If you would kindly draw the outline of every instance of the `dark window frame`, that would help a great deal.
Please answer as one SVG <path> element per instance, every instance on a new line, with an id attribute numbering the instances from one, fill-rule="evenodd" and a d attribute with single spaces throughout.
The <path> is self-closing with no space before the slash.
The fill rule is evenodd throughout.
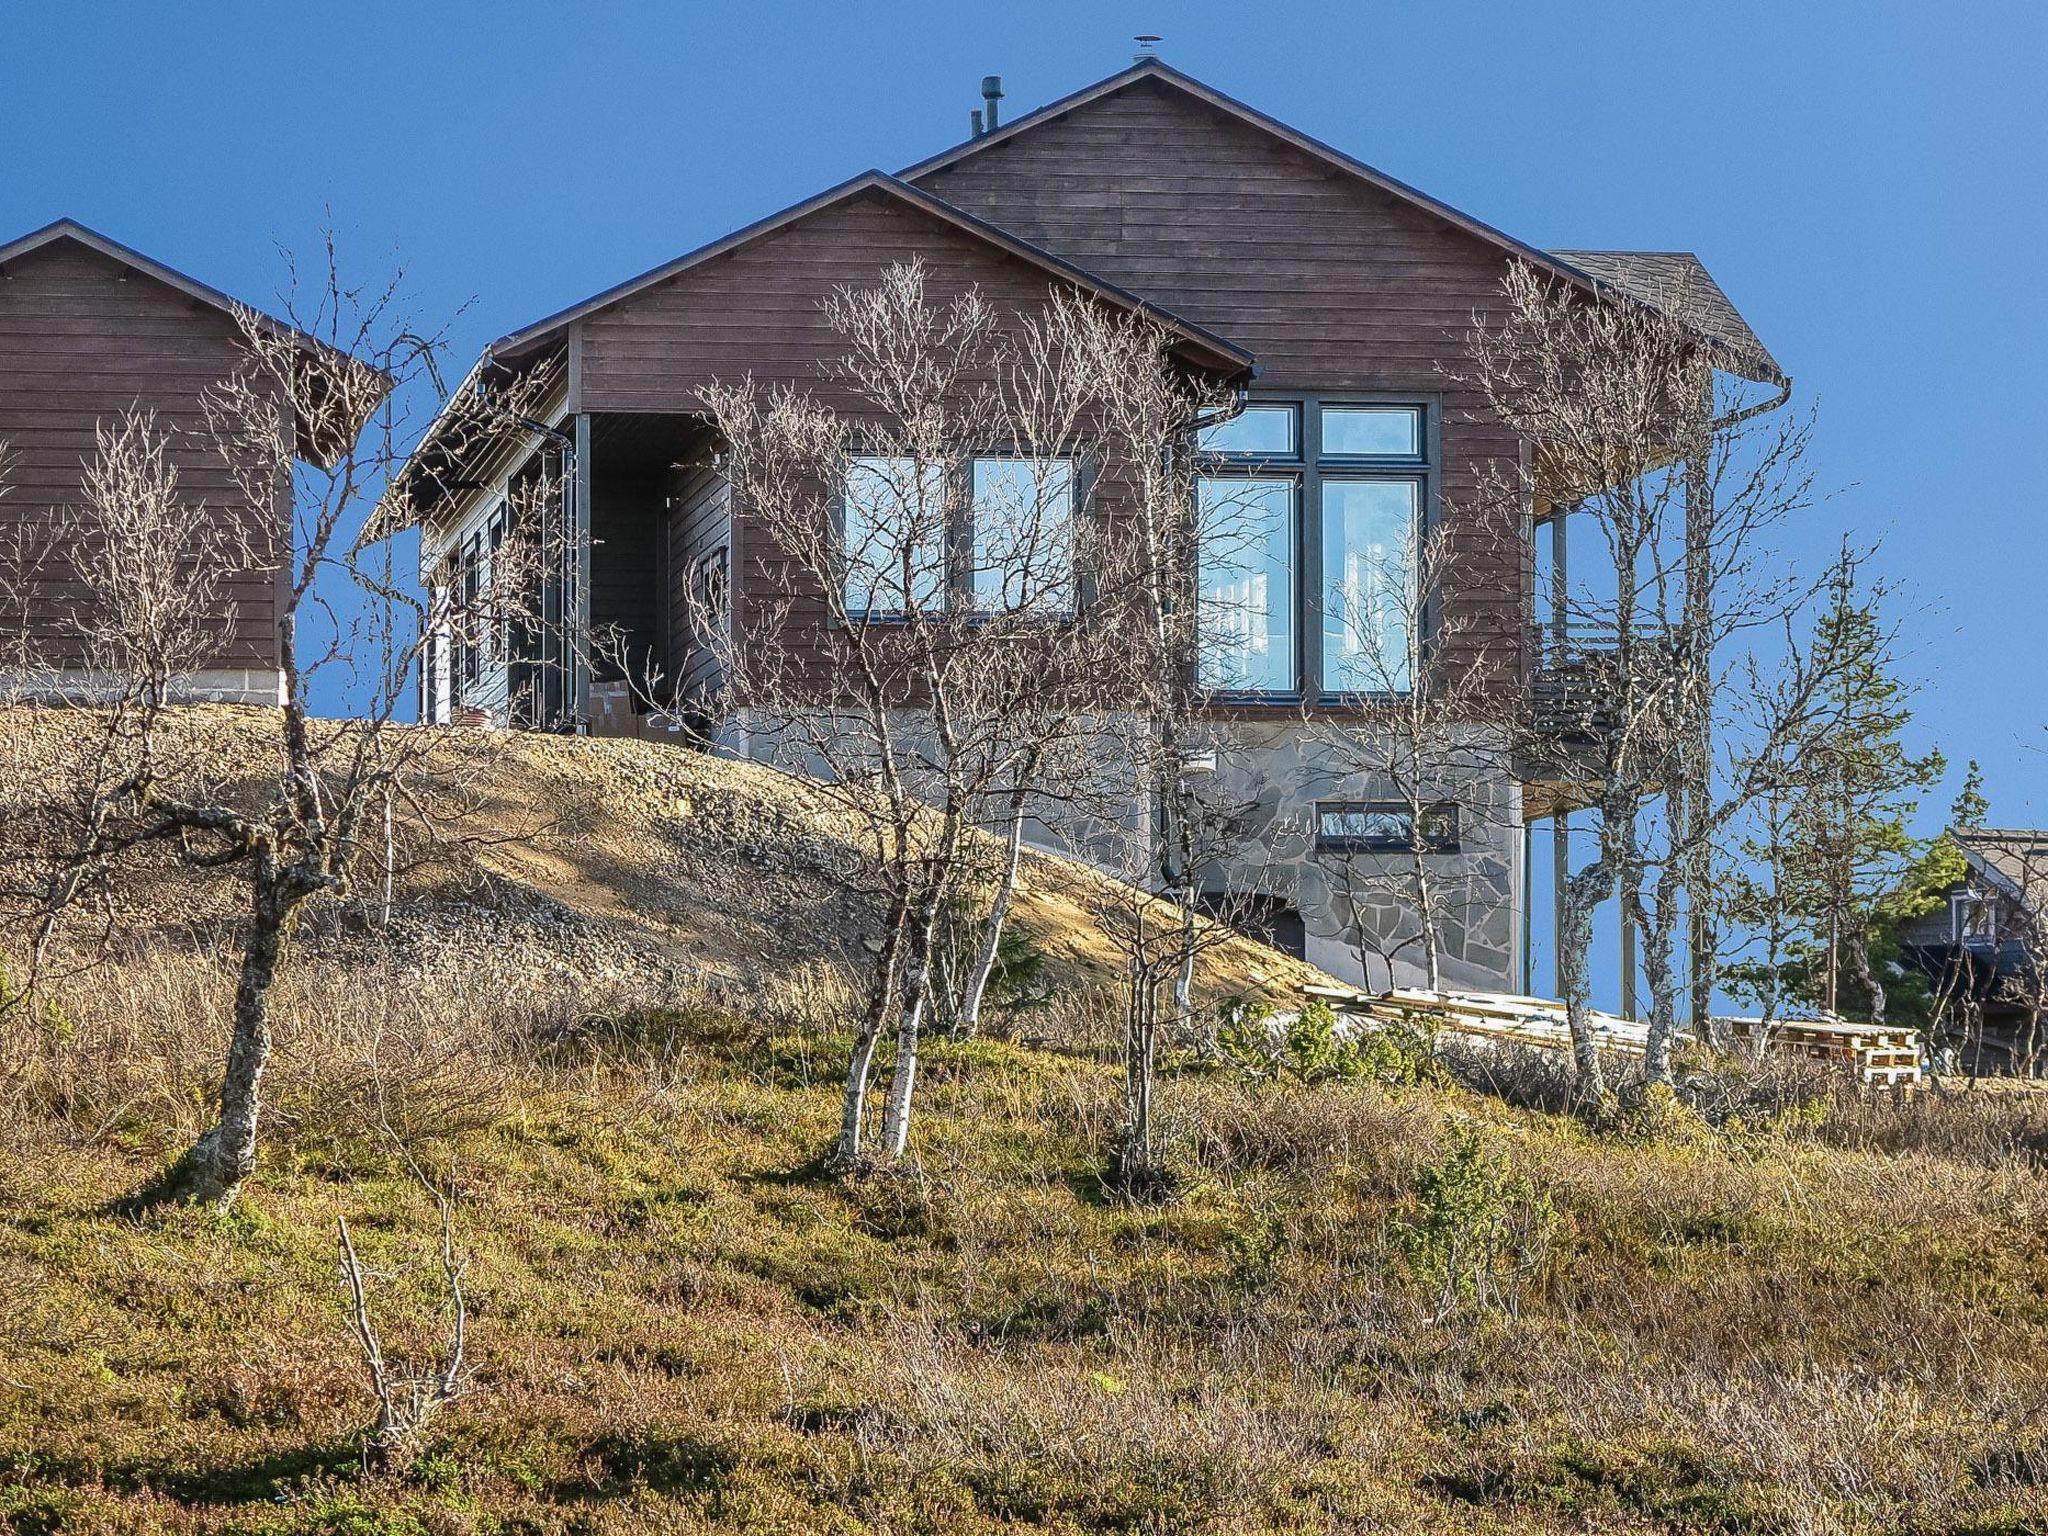
<path id="1" fill-rule="evenodd" d="M 1054 459 L 1069 465 L 1070 522 L 1077 528 L 1092 508 L 1095 474 L 1092 458 L 1081 452 L 1043 454 L 1012 446 L 987 446 L 952 457 L 943 468 L 948 506 L 943 538 L 941 603 L 923 612 L 986 618 L 994 611 L 981 609 L 974 592 L 974 473 L 977 463 L 996 460 Z M 1077 535 L 1072 576 L 1074 603 L 1068 607 L 1043 609 L 1043 618 L 1050 623 L 1071 622 L 1086 610 L 1094 592 L 1082 558 Z M 907 599 L 903 608 L 877 607 L 847 608 L 849 619 L 856 623 L 877 624 L 906 623 L 910 612 Z M 833 499 L 834 536 L 844 561 L 848 504 L 844 477 Z M 902 458 L 892 453 L 854 454 L 848 462 Z M 848 573 L 842 565 L 839 577 L 843 594 Z"/>
<path id="2" fill-rule="evenodd" d="M 1416 840 L 1412 831 L 1414 808 L 1404 800 L 1331 800 L 1315 802 L 1316 821 L 1314 843 L 1317 850 L 1344 853 L 1412 853 Z M 1462 820 L 1458 802 L 1453 800 L 1431 801 L 1421 811 L 1426 823 L 1439 817 L 1448 822 L 1448 831 L 1424 832 L 1423 852 L 1437 856 L 1462 852 Z M 1401 817 L 1412 829 L 1405 835 L 1374 836 L 1328 835 L 1323 828 L 1327 815 L 1361 815 Z"/>
<path id="3" fill-rule="evenodd" d="M 1389 701 L 1393 696 L 1329 688 L 1323 660 L 1325 528 L 1322 489 L 1323 480 L 1405 480 L 1418 484 L 1417 543 L 1435 526 L 1439 513 L 1442 466 L 1442 396 L 1436 392 L 1351 390 L 1251 395 L 1244 408 L 1285 406 L 1294 412 L 1293 454 L 1235 453 L 1196 449 L 1196 483 L 1211 477 L 1285 475 L 1295 478 L 1293 529 L 1295 664 L 1292 690 L 1251 690 L 1201 687 L 1205 697 L 1220 704 L 1289 705 L 1311 698 L 1321 705 L 1340 706 Z M 1326 408 L 1394 407 L 1417 413 L 1420 455 L 1326 454 L 1322 448 L 1322 413 Z M 1426 594 L 1418 607 L 1425 661 L 1437 618 L 1435 594 Z"/>

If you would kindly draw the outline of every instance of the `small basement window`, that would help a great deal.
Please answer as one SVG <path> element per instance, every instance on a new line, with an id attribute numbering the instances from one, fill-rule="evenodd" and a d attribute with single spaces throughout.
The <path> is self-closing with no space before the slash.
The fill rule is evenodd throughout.
<path id="1" fill-rule="evenodd" d="M 1317 846 L 1321 849 L 1350 852 L 1408 852 L 1415 846 L 1415 823 L 1412 808 L 1397 802 L 1319 802 L 1317 806 Z M 1452 853 L 1460 849 L 1457 805 L 1443 802 L 1426 808 L 1423 813 L 1422 846 L 1429 853 Z"/>

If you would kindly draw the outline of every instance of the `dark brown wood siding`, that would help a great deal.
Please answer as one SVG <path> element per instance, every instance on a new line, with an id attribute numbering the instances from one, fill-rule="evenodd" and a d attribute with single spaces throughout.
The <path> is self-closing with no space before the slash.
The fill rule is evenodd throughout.
<path id="1" fill-rule="evenodd" d="M 675 670 L 675 693 L 679 701 L 701 701 L 716 696 L 723 682 L 722 664 L 715 638 L 701 632 L 721 580 L 728 589 L 733 561 L 730 487 L 723 477 L 709 465 L 694 465 L 673 471 L 666 538 L 667 578 L 672 595 L 668 616 L 669 647 Z"/>
<path id="2" fill-rule="evenodd" d="M 80 500 L 85 467 L 95 454 L 95 426 L 133 408 L 154 412 L 158 426 L 171 434 L 182 494 L 214 515 L 250 518 L 209 441 L 200 397 L 234 370 L 239 356 L 231 320 L 218 311 L 75 242 L 57 241 L 17 257 L 0 272 L 0 437 L 11 457 L 0 505 L 0 589 L 16 592 L 5 619 L 10 665 L 19 642 L 42 664 L 62 664 L 77 659 L 77 627 L 91 607 L 53 538 Z M 277 571 L 259 569 L 232 573 L 224 583 L 222 622 L 233 606 L 234 640 L 207 664 L 227 667 L 276 666 Z M 270 548 L 285 530 L 265 528 L 260 535 Z"/>
<path id="3" fill-rule="evenodd" d="M 794 384 L 840 410 L 860 407 L 826 371 L 846 347 L 826 323 L 822 305 L 838 288 L 872 286 L 890 264 L 922 260 L 928 301 L 941 306 L 972 287 L 1004 313 L 1018 315 L 1042 310 L 1050 293 L 1047 273 L 898 200 L 878 195 L 850 197 L 580 321 L 579 410 L 685 413 L 701 409 L 700 391 L 715 380 Z M 823 678 L 823 596 L 785 591 L 788 577 L 769 568 L 777 553 L 742 518 L 735 532 L 734 619 L 742 627 L 771 622 L 798 626 L 798 636 L 817 647 L 819 675 Z M 674 593 L 670 613 L 684 606 Z"/>
<path id="4" fill-rule="evenodd" d="M 1262 367 L 1254 392 L 1384 392 L 1441 397 L 1441 514 L 1452 531 L 1458 577 L 1446 604 L 1453 630 L 1519 654 L 1526 604 L 1525 560 L 1516 531 L 1479 529 L 1470 509 L 1477 476 L 1492 468 L 1512 472 L 1521 446 L 1471 395 L 1448 384 L 1442 369 L 1458 365 L 1473 315 L 1497 302 L 1506 259 L 1499 249 L 1165 83 L 1144 80 L 926 174 L 919 183 L 932 193 L 1252 351 Z"/>

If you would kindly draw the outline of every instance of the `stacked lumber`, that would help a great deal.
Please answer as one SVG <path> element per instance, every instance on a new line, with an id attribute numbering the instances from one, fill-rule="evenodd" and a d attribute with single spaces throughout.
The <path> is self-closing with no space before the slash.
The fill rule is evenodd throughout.
<path id="1" fill-rule="evenodd" d="M 1327 1003 L 1340 1017 L 1378 1026 L 1390 1023 L 1426 1024 L 1461 1035 L 1498 1042 L 1568 1050 L 1571 1042 L 1565 1006 L 1556 1000 L 1497 992 L 1439 992 L 1401 988 L 1379 993 L 1322 983 L 1304 986 L 1304 996 Z M 1917 1041 L 1912 1033 L 1828 1018 L 1775 1021 L 1767 1031 L 1766 1046 L 1772 1053 L 1850 1068 L 1864 1084 L 1917 1084 L 1923 1069 Z M 1589 1016 L 1593 1035 L 1602 1051 L 1639 1056 L 1647 1049 L 1647 1026 L 1641 1022 L 1594 1010 Z M 1755 1019 L 1716 1019 L 1721 1035 L 1752 1046 L 1762 1025 Z M 1680 1042 L 1693 1038 L 1681 1031 Z"/>
<path id="2" fill-rule="evenodd" d="M 1570 1031 L 1564 1006 L 1557 1001 L 1515 994 L 1487 992 L 1439 992 L 1401 988 L 1379 993 L 1322 984 L 1311 984 L 1303 988 L 1305 995 L 1328 1003 L 1340 1016 L 1379 1022 L 1428 1023 L 1460 1033 L 1506 1042 L 1569 1049 Z M 1640 1056 L 1647 1047 L 1647 1026 L 1617 1015 L 1596 1011 L 1589 1015 L 1594 1036 L 1603 1050 Z"/>
<path id="3" fill-rule="evenodd" d="M 1738 1044 L 1754 1045 L 1760 1032 L 1764 1032 L 1767 1049 L 1778 1055 L 1851 1067 L 1862 1082 L 1879 1085 L 1919 1084 L 1924 1070 L 1917 1036 L 1908 1030 L 1863 1024 L 1833 1018 L 1772 1021 L 1767 1030 L 1761 1020 L 1750 1018 L 1717 1019 L 1717 1026 Z"/>

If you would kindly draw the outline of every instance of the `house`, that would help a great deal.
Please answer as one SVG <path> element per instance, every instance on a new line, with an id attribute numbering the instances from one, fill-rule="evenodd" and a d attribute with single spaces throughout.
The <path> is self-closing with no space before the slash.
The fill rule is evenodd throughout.
<path id="1" fill-rule="evenodd" d="M 1900 925 L 1901 960 L 1926 975 L 1954 1024 L 1964 1068 L 1985 1072 L 2040 1071 L 2041 1050 L 2048 1045 L 2048 829 L 1951 828 L 1945 838 L 1961 857 L 1962 873 L 1940 893 L 1941 899 L 1923 914 Z"/>
<path id="2" fill-rule="evenodd" d="M 1445 376 L 1477 314 L 1496 303 L 1508 263 L 1522 261 L 1587 294 L 1620 291 L 1654 304 L 1682 291 L 1689 321 L 1754 379 L 1781 382 L 1776 363 L 1690 255 L 1538 250 L 1147 56 L 1115 75 L 1011 121 L 999 121 L 1000 81 L 988 80 L 972 138 L 892 175 L 874 170 L 504 336 L 484 352 L 465 387 L 549 368 L 551 411 L 527 440 L 468 464 L 429 433 L 408 471 L 422 525 L 421 580 L 460 593 L 479 580 L 509 530 L 507 489 L 545 467 L 566 486 L 561 517 L 590 536 L 589 549 L 553 583 L 565 626 L 615 628 L 673 688 L 671 703 L 716 709 L 716 671 L 678 595 L 696 588 L 729 591 L 739 624 L 764 598 L 758 548 L 720 478 L 699 391 L 746 375 L 832 394 L 819 363 L 837 352 L 819 306 L 838 286 L 872 283 L 886 265 L 920 257 L 940 301 L 970 284 L 1005 307 L 1038 307 L 1054 285 L 1143 310 L 1173 331 L 1181 363 L 1238 383 L 1243 407 L 1228 429 L 1204 440 L 1215 476 L 1256 480 L 1272 537 L 1255 580 L 1257 649 L 1215 686 L 1214 707 L 1258 766 L 1263 921 L 1313 961 L 1357 978 L 1356 924 L 1377 925 L 1391 941 L 1408 917 L 1398 901 L 1340 902 L 1317 844 L 1373 867 L 1406 839 L 1384 791 L 1327 773 L 1302 717 L 1338 690 L 1339 659 L 1325 637 L 1324 581 L 1342 567 L 1355 502 L 1402 522 L 1442 522 L 1459 541 L 1481 472 L 1521 464 L 1526 446 Z M 1523 978 L 1529 820 L 1580 805 L 1568 772 L 1509 775 L 1503 762 L 1477 782 L 1452 787 L 1430 837 L 1441 889 L 1456 893 L 1444 973 L 1456 985 L 1513 988 Z M 525 645 L 449 647 L 422 678 L 424 718 L 589 730 L 600 676 L 544 632 Z M 1535 529 L 1553 516 L 1539 489 L 1523 548 L 1467 537 L 1439 603 L 1450 624 L 1437 664 L 1460 665 L 1454 645 L 1508 659 L 1499 687 L 1534 689 L 1540 665 L 1531 641 Z"/>
<path id="3" fill-rule="evenodd" d="M 245 532 L 253 562 L 221 580 L 211 624 L 220 646 L 184 684 L 189 697 L 253 704 L 280 703 L 282 679 L 276 618 L 287 567 L 289 496 L 262 510 L 247 506 L 208 432 L 203 396 L 235 372 L 243 360 L 234 301 L 215 289 L 67 218 L 0 245 L 0 439 L 6 462 L 0 478 L 0 598 L 7 606 L 0 680 L 33 687 L 62 686 L 82 663 L 81 633 L 92 621 L 92 600 L 68 565 L 61 531 L 80 504 L 87 467 L 96 454 L 96 428 L 132 410 L 150 412 L 166 434 L 183 495 Z M 303 439 L 297 450 L 311 461 L 322 456 Z"/>

